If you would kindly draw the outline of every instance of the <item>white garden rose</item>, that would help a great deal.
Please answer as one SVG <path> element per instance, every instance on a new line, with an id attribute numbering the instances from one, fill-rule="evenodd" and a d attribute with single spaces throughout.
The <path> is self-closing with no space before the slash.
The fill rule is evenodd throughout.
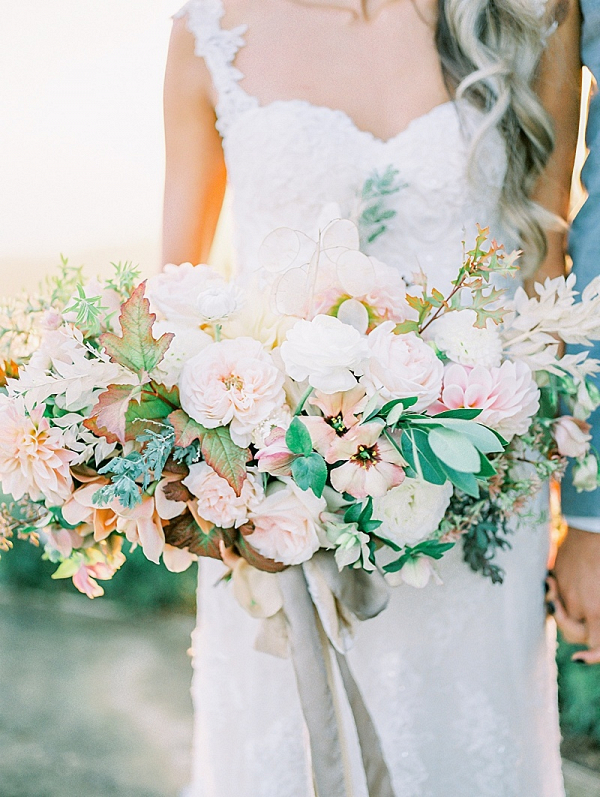
<path id="1" fill-rule="evenodd" d="M 321 528 L 319 517 L 326 507 L 325 498 L 317 498 L 312 491 L 303 491 L 290 480 L 285 483 L 279 481 L 269 488 L 266 497 L 258 507 L 248 515 L 254 527 L 254 532 L 247 537 L 248 543 L 263 556 L 286 565 L 297 565 L 310 559 L 320 546 L 319 535 Z"/>
<path id="2" fill-rule="evenodd" d="M 362 364 L 367 352 L 366 339 L 356 329 L 332 316 L 318 315 L 311 321 L 299 320 L 287 333 L 286 340 L 281 347 L 281 354 L 288 375 L 299 383 L 307 379 L 311 386 L 327 394 L 349 390 L 357 385 L 355 374 L 362 374 Z"/>
<path id="3" fill-rule="evenodd" d="M 487 319 L 485 328 L 478 328 L 474 326 L 477 316 L 474 310 L 466 309 L 444 314 L 429 327 L 425 334 L 426 339 L 433 340 L 437 348 L 454 362 L 469 366 L 481 365 L 488 367 L 499 367 L 502 359 L 502 340 L 498 326 L 491 319 Z"/>
<path id="4" fill-rule="evenodd" d="M 174 333 L 175 336 L 161 361 L 152 372 L 151 376 L 154 380 L 170 389 L 178 383 L 183 367 L 186 362 L 202 351 L 205 347 L 213 342 L 211 337 L 196 325 L 189 323 L 170 321 L 156 321 L 153 327 L 153 333 L 156 339 L 161 337 L 163 333 Z"/>
<path id="5" fill-rule="evenodd" d="M 564 457 L 581 458 L 585 456 L 589 450 L 592 437 L 590 433 L 590 426 L 583 421 L 579 421 L 569 416 L 562 416 L 555 421 L 553 428 L 554 437 L 556 441 L 559 454 Z"/>
<path id="6" fill-rule="evenodd" d="M 200 319 L 198 308 L 198 299 L 201 293 L 210 288 L 227 286 L 226 281 L 211 268 L 205 265 L 194 266 L 190 262 L 179 265 L 167 264 L 162 272 L 148 279 L 146 289 L 146 295 L 150 300 L 153 310 L 158 310 L 165 318 L 180 323 L 185 321 L 198 323 Z"/>
<path id="7" fill-rule="evenodd" d="M 283 389 L 284 375 L 275 365 L 271 357 L 263 348 L 259 341 L 244 337 L 211 344 L 185 364 L 179 383 L 181 405 L 190 417 L 207 428 L 213 428 L 229 425 L 232 439 L 239 446 L 246 447 L 251 441 L 253 430 L 286 403 Z"/>
<path id="8" fill-rule="evenodd" d="M 399 335 L 394 334 L 395 322 L 385 322 L 368 335 L 367 339 L 370 355 L 365 364 L 364 375 L 360 380 L 369 397 L 377 393 L 383 402 L 399 398 L 418 397 L 418 402 L 412 409 L 419 411 L 427 408 L 439 397 L 443 374 L 443 365 L 431 348 L 413 332 Z"/>
<path id="9" fill-rule="evenodd" d="M 384 497 L 374 500 L 374 516 L 383 522 L 382 535 L 400 546 L 413 546 L 430 537 L 437 529 L 449 505 L 453 492 L 452 484 L 448 481 L 443 485 L 435 485 L 416 478 L 407 478 L 399 486 L 392 488 Z"/>

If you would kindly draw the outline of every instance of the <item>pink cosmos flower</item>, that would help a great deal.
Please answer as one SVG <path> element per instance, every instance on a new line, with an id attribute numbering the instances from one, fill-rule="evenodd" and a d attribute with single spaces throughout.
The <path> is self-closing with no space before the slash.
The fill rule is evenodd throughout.
<path id="1" fill-rule="evenodd" d="M 44 408 L 41 404 L 26 415 L 23 399 L 0 395 L 0 482 L 4 491 L 18 500 L 27 494 L 35 501 L 45 499 L 49 505 L 62 505 L 72 492 L 73 484 L 69 468 L 76 455 L 65 448 L 63 434 L 59 428 L 51 427 L 44 415 Z"/>
<path id="2" fill-rule="evenodd" d="M 364 388 L 358 386 L 348 391 L 326 394 L 317 391 L 309 400 L 310 404 L 319 408 L 324 416 L 310 416 L 302 418 L 310 433 L 314 448 L 326 458 L 332 446 L 340 439 L 346 436 L 359 422 L 358 416 L 366 404 L 366 396 Z"/>
<path id="3" fill-rule="evenodd" d="M 350 434 L 334 442 L 327 455 L 327 461 L 331 464 L 344 459 L 344 464 L 331 470 L 331 484 L 340 493 L 347 492 L 360 500 L 370 496 L 376 498 L 382 497 L 392 488 L 401 484 L 405 477 L 402 459 L 392 444 L 381 436 L 381 426 L 376 423 L 368 423 L 362 426 L 356 426 Z"/>
<path id="4" fill-rule="evenodd" d="M 266 439 L 266 446 L 257 452 L 256 457 L 259 472 L 265 472 L 275 476 L 290 476 L 292 463 L 297 456 L 290 451 L 285 442 L 286 436 L 286 430 L 280 427 L 276 427 Z"/>
<path id="5" fill-rule="evenodd" d="M 509 441 L 516 435 L 524 434 L 529 428 L 532 416 L 536 413 L 539 407 L 539 390 L 527 365 L 520 361 L 505 361 L 500 367 L 492 368 L 477 366 L 473 368 L 458 364 L 453 364 L 445 368 L 440 402 L 430 409 L 434 412 L 465 408 L 482 409 L 481 414 L 477 417 L 477 421 L 492 428 Z"/>

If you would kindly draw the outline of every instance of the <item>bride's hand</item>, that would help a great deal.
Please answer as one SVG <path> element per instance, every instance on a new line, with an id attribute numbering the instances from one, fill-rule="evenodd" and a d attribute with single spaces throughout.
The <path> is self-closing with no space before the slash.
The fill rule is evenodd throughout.
<path id="1" fill-rule="evenodd" d="M 548 579 L 547 604 L 550 612 L 554 614 L 558 626 L 567 642 L 588 646 L 588 650 L 579 651 L 573 656 L 573 660 L 589 664 L 600 663 L 600 534 L 583 531 L 571 527 L 558 551 L 553 572 Z"/>
<path id="2" fill-rule="evenodd" d="M 234 570 L 237 563 L 241 558 L 235 551 L 233 547 L 226 547 L 225 543 L 221 540 L 219 543 L 219 551 L 221 555 L 222 560 L 228 568 L 232 571 Z"/>

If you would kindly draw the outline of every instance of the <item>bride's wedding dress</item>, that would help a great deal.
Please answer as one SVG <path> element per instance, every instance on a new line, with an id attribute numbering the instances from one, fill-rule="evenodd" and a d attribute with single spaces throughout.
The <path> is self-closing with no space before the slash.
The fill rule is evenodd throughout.
<path id="1" fill-rule="evenodd" d="M 468 569 L 458 544 L 438 569 L 445 584 L 418 590 L 405 586 L 393 589 L 389 607 L 379 617 L 361 624 L 348 659 L 376 724 L 397 797 L 562 797 L 553 641 L 546 637 L 543 595 L 548 539 L 545 499 L 538 500 L 512 538 L 513 548 L 499 558 L 507 573 L 501 587 Z M 343 214 L 351 214 L 366 178 L 393 165 L 404 188 L 388 199 L 396 214 L 369 252 L 408 275 L 421 266 L 437 284 L 447 285 L 462 259 L 462 239 L 473 240 L 477 223 L 491 226 L 494 237 L 512 247 L 498 220 L 497 200 L 504 169 L 504 147 L 499 135 L 490 135 L 479 157 L 480 174 L 477 182 L 467 179 L 469 140 L 481 113 L 464 102 L 446 102 L 415 121 L 387 142 L 359 129 L 345 113 L 299 100 L 276 101 L 262 106 L 239 85 L 242 77 L 233 62 L 244 42 L 245 26 L 230 30 L 221 28 L 222 0 L 192 0 L 180 11 L 197 40 L 196 54 L 205 59 L 218 95 L 217 114 L 232 192 L 237 260 L 243 275 L 256 271 L 258 247 L 269 232 L 281 225 L 314 233 L 324 205 L 337 201 Z M 311 797 L 314 793 L 304 725 L 291 662 L 253 650 L 258 624 L 237 605 L 227 585 L 215 586 L 224 569 L 220 561 L 202 560 L 198 596 L 198 625 L 194 635 L 195 752 L 189 797 Z M 349 769 L 355 770 L 347 797 L 367 797 L 354 740 L 349 739 Z"/>

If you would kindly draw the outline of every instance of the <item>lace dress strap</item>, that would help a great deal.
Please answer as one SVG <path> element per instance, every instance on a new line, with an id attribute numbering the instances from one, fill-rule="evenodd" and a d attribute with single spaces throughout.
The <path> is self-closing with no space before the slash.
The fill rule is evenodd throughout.
<path id="1" fill-rule="evenodd" d="M 245 92 L 238 84 L 244 75 L 233 65 L 238 50 L 246 44 L 244 37 L 248 26 L 244 24 L 231 29 L 225 29 L 220 25 L 225 12 L 221 0 L 189 0 L 173 18 L 185 17 L 188 29 L 194 36 L 196 41 L 195 54 L 203 58 L 210 73 L 217 96 L 216 112 L 217 116 L 216 128 L 223 137 L 236 115 L 259 104 L 256 99 Z"/>

